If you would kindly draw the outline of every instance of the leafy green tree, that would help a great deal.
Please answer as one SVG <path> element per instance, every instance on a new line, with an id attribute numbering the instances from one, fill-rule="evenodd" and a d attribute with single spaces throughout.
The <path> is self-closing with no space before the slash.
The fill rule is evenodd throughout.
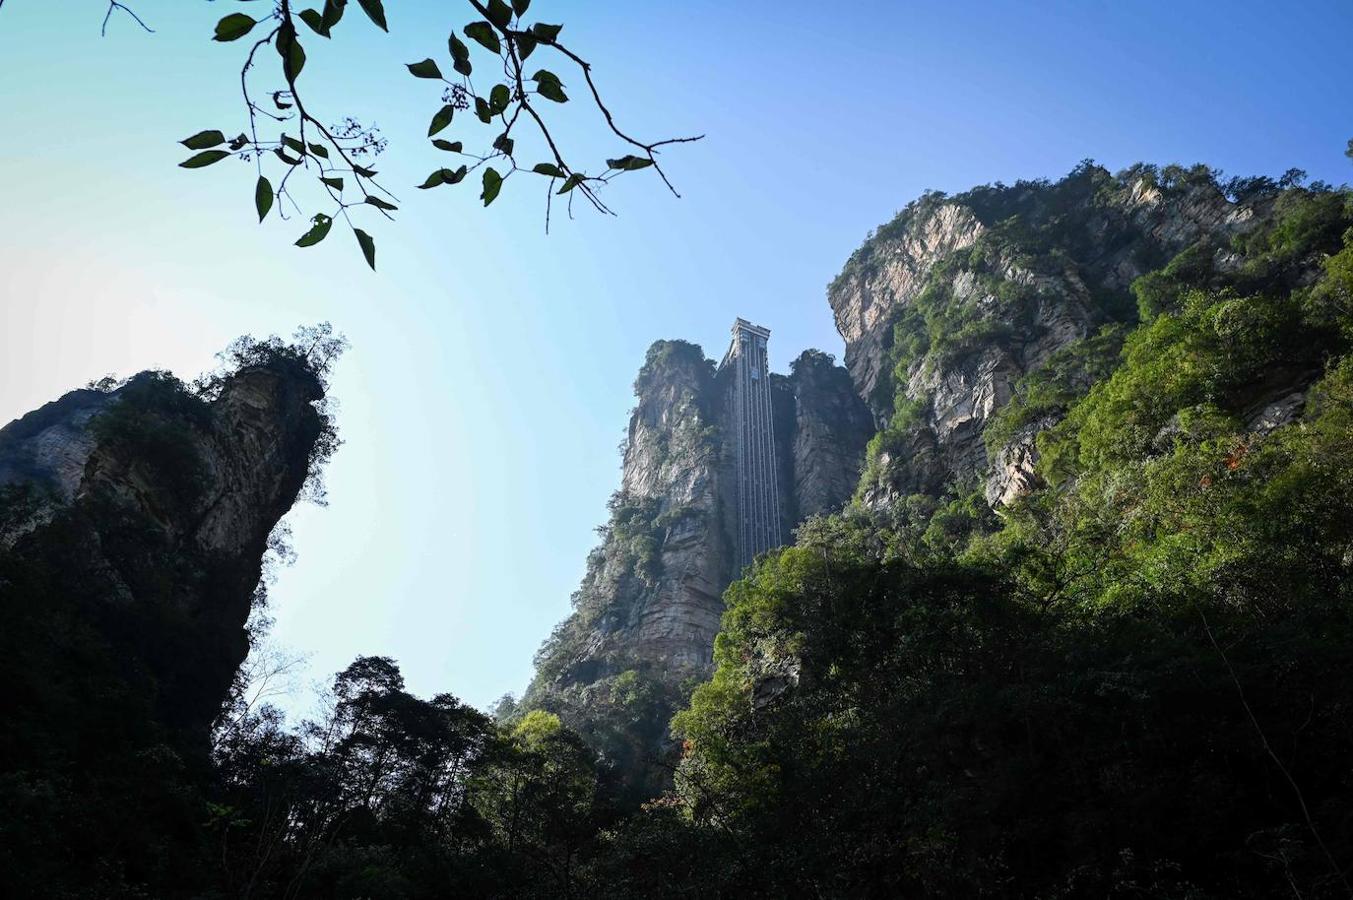
<path id="1" fill-rule="evenodd" d="M 518 895 L 572 896 L 576 889 L 579 853 L 595 832 L 597 777 L 595 757 L 576 734 L 566 729 L 556 715 L 537 709 L 530 711 L 492 747 L 473 784 L 475 807 L 489 824 L 498 847 L 515 860 L 520 872 L 514 883 Z"/>
<path id="2" fill-rule="evenodd" d="M 501 726 L 446 694 L 425 701 L 406 692 L 398 666 L 386 657 L 362 657 L 334 678 L 327 715 L 289 731 L 276 711 L 266 705 L 234 718 L 217 743 L 216 765 L 219 781 L 209 794 L 210 834 L 227 889 L 243 896 L 344 897 L 439 897 L 448 891 L 484 897 L 573 896 L 581 890 L 581 862 L 597 831 L 597 766 L 594 754 L 552 714 L 532 709 L 511 726 Z"/>

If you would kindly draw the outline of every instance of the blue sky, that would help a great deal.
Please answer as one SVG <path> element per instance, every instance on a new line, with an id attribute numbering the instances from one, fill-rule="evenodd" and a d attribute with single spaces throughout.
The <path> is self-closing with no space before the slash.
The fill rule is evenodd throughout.
<path id="1" fill-rule="evenodd" d="M 0 11 L 0 107 L 6 131 L 0 223 L 0 294 L 5 324 L 0 362 L 0 422 L 101 375 L 162 366 L 191 377 L 236 335 L 278 333 L 327 318 L 354 343 L 332 382 L 346 444 L 329 467 L 330 506 L 298 508 L 291 517 L 298 559 L 273 588 L 276 641 L 310 657 L 309 677 L 322 680 L 360 653 L 395 656 L 415 692 L 450 691 L 479 706 L 527 684 L 533 652 L 568 607 L 618 475 L 618 454 L 636 370 L 654 338 L 687 337 L 717 358 L 734 316 L 772 327 L 772 365 L 781 370 L 806 346 L 841 353 L 823 289 L 864 236 L 923 190 L 1064 174 L 1085 156 L 1117 169 L 1136 161 L 1208 163 L 1233 174 L 1277 174 L 1294 165 L 1333 183 L 1350 180 L 1343 148 L 1353 133 L 1353 69 L 1347 64 L 1353 5 L 1236 3 L 670 2 L 608 3 L 535 0 L 532 10 L 592 61 L 611 108 L 635 134 L 708 136 L 665 157 L 684 199 L 673 199 L 648 172 L 624 178 L 607 191 L 620 217 L 559 217 L 544 235 L 542 193 L 511 180 L 488 211 L 470 185 L 422 193 L 412 187 L 445 159 L 422 139 L 438 91 L 410 77 L 401 64 L 444 53 L 455 3 L 388 0 L 390 35 L 366 25 L 354 7 L 331 43 L 310 37 L 304 84 L 323 118 L 349 114 L 378 123 L 391 145 L 378 167 L 404 203 L 396 224 L 368 220 L 379 247 L 379 274 L 370 274 L 341 226 L 318 248 L 294 249 L 300 222 L 253 223 L 251 169 L 231 160 L 194 173 L 175 167 L 187 154 L 174 141 L 207 127 L 234 133 L 244 124 L 236 84 L 242 47 L 209 42 L 213 22 L 240 3 L 136 0 L 154 36 L 117 14 L 100 40 L 103 1 L 6 0 Z M 618 155 L 573 88 L 559 128 L 579 159 Z"/>

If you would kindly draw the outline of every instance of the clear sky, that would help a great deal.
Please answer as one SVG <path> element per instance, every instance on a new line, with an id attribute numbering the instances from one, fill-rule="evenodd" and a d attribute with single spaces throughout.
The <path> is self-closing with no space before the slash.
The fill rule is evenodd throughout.
<path id="1" fill-rule="evenodd" d="M 438 93 L 401 64 L 444 53 L 454 0 L 387 0 L 391 34 L 377 33 L 353 7 L 332 43 L 305 37 L 310 60 L 302 78 L 323 118 L 349 114 L 379 124 L 391 145 L 379 168 L 405 204 L 396 224 L 369 222 L 379 247 L 379 275 L 368 271 L 341 226 L 318 248 L 294 249 L 299 222 L 253 223 L 251 168 L 231 160 L 194 173 L 175 167 L 188 154 L 174 141 L 208 127 L 235 134 L 244 125 L 237 84 L 242 46 L 210 43 L 212 23 L 236 4 L 198 0 L 127 0 L 157 31 L 149 36 L 117 14 L 100 40 L 104 0 L 6 0 L 0 11 L 0 120 L 4 126 L 0 239 L 0 423 L 101 375 L 162 366 L 190 378 L 237 334 L 289 333 L 299 324 L 329 319 L 353 341 L 332 382 L 345 443 L 328 470 L 331 506 L 292 512 L 297 561 L 273 587 L 276 640 L 311 657 L 309 676 L 323 679 L 360 653 L 395 656 L 416 693 L 450 691 L 479 706 L 528 683 L 533 652 L 567 609 L 614 487 L 634 374 L 654 338 L 687 337 L 717 358 L 735 315 L 770 326 L 777 370 L 809 345 L 841 353 L 823 289 L 866 234 L 927 187 L 955 191 L 983 182 L 1061 175 L 1087 156 L 1115 169 L 1136 161 L 1208 163 L 1233 174 L 1278 174 L 1293 165 L 1335 183 L 1353 174 L 1342 151 L 1353 130 L 1352 3 L 806 2 L 771 0 L 606 3 L 535 0 L 532 11 L 590 58 L 614 112 L 639 135 L 707 134 L 705 141 L 666 154 L 681 200 L 640 172 L 607 191 L 619 218 L 582 214 L 543 233 L 543 194 L 510 180 L 493 208 L 480 209 L 477 186 L 413 190 L 445 158 L 422 139 Z M 583 159 L 624 152 L 584 121 L 566 120 L 562 131 Z"/>

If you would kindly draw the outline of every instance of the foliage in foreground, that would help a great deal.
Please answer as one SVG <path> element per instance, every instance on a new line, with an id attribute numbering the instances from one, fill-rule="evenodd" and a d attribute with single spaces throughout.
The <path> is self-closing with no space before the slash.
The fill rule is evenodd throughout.
<path id="1" fill-rule="evenodd" d="M 701 140 L 701 135 L 644 142 L 623 130 L 604 101 L 592 65 L 559 38 L 564 26 L 539 20 L 529 0 L 468 0 L 461 12 L 475 17 L 458 28 L 451 22 L 443 54 L 404 64 L 413 78 L 438 84 L 426 136 L 435 150 L 457 161 L 435 167 L 419 188 L 429 189 L 478 179 L 483 206 L 492 204 L 512 176 L 545 178 L 547 231 L 553 197 L 562 196 L 570 212 L 575 195 L 601 213 L 613 213 L 597 193 L 614 178 L 651 167 L 674 196 L 679 196 L 657 158 L 665 147 Z M 250 0 L 238 0 L 243 6 L 216 21 L 212 41 L 241 46 L 238 81 L 243 109 L 242 130 L 207 128 L 179 141 L 192 153 L 179 166 L 195 171 L 234 157 L 256 170 L 251 197 L 260 223 L 275 209 L 283 220 L 293 213 L 309 224 L 294 245 L 309 248 L 324 240 L 340 218 L 348 225 L 367 264 L 376 269 L 376 240 L 353 220 L 365 214 L 393 219 L 398 199 L 379 178 L 376 159 L 388 145 L 378 128 L 351 116 L 331 116 L 318 109 L 310 74 L 304 75 L 309 55 L 331 47 L 348 10 L 348 0 L 325 0 L 308 9 L 290 0 L 277 0 L 264 10 Z M 556 106 L 568 103 L 570 93 L 588 97 L 618 155 L 587 168 L 566 155 L 549 124 Z M 355 0 L 360 12 L 351 16 L 387 33 L 390 28 L 383 0 Z M 128 2 L 109 1 L 101 27 L 105 35 L 115 12 L 124 15 L 149 35 L 155 32 Z M 463 128 L 470 115 L 488 131 Z M 478 93 L 470 76 L 477 68 L 482 80 Z M 318 205 L 320 212 L 306 213 L 302 205 Z"/>

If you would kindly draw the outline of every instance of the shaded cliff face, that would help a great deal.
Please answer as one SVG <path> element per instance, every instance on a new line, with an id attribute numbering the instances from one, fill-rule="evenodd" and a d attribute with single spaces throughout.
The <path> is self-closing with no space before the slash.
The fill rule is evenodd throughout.
<path id="1" fill-rule="evenodd" d="M 302 491 L 316 446 L 329 425 L 315 406 L 324 394 L 318 377 L 296 362 L 245 367 L 215 384 L 203 397 L 164 373 L 142 373 L 117 390 L 72 392 L 0 429 L 0 612 L 4 619 L 5 673 L 15 711 L 0 756 L 21 769 L 36 740 L 45 753 L 72 762 L 95 752 L 164 743 L 178 751 L 200 749 L 249 645 L 245 629 L 270 532 Z"/>
<path id="2" fill-rule="evenodd" d="M 632 773 L 667 751 L 666 723 L 690 682 L 708 676 L 723 607 L 722 592 L 737 574 L 734 520 L 736 504 L 732 448 L 726 437 L 730 386 L 699 347 L 682 341 L 658 341 L 650 350 L 634 387 L 638 401 L 627 431 L 621 487 L 611 501 L 611 516 L 574 600 L 574 614 L 558 626 L 537 656 L 537 674 L 524 701 L 559 712 L 620 768 Z M 870 428 L 869 413 L 855 395 L 845 372 L 826 355 L 811 350 L 794 363 L 791 376 L 772 376 L 772 402 L 786 542 L 800 519 L 841 506 L 854 489 Z"/>
<path id="3" fill-rule="evenodd" d="M 785 494 L 794 500 L 794 519 L 798 521 L 837 510 L 852 494 L 858 481 L 864 447 L 874 428 L 868 409 L 856 394 L 848 374 L 827 354 L 811 350 L 805 352 L 791 364 L 791 374 L 787 380 L 793 399 L 793 424 L 783 457 L 788 460 L 792 489 Z"/>
<path id="4" fill-rule="evenodd" d="M 1229 199 L 1207 170 L 1137 168 L 1115 175 L 1086 164 L 1061 181 L 979 188 L 956 197 L 927 194 L 872 236 L 854 255 L 829 289 L 828 299 L 847 347 L 846 362 L 859 394 L 867 400 L 882 432 L 860 496 L 873 506 L 913 493 L 938 494 L 946 485 L 983 479 L 990 502 L 1008 502 L 1034 485 L 1035 435 L 1057 419 L 1025 424 L 1008 441 L 989 448 L 983 434 L 994 414 L 1009 402 L 1021 378 L 1044 369 L 1056 353 L 1093 337 L 1106 325 L 1135 322 L 1139 312 L 1131 290 L 1134 280 L 1189 252 L 1221 272 L 1239 264 L 1230 245 L 1267 215 L 1271 203 L 1262 197 L 1245 203 Z"/>

